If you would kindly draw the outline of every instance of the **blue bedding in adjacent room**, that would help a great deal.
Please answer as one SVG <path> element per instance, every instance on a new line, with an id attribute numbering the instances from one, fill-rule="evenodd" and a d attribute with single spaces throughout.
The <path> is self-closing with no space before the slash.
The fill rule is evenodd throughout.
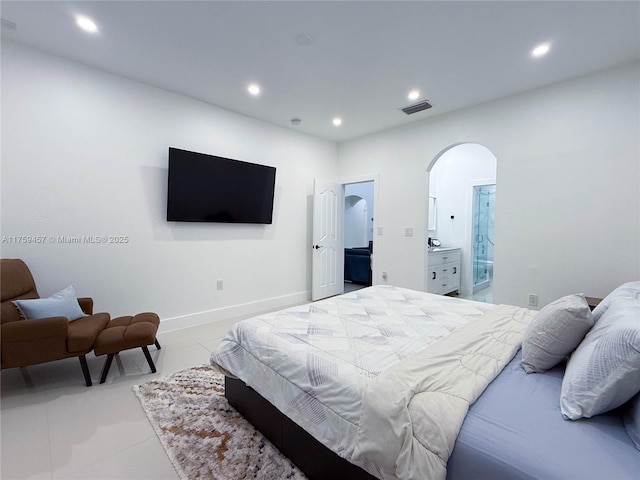
<path id="1" fill-rule="evenodd" d="M 619 410 L 576 421 L 564 420 L 560 412 L 560 393 L 565 363 L 544 373 L 526 374 L 521 365 L 521 351 L 514 358 L 471 407 L 460 432 L 448 464 L 447 480 L 495 480 L 499 479 L 520 480 L 569 480 L 636 480 L 640 479 L 640 455 L 625 430 Z"/>

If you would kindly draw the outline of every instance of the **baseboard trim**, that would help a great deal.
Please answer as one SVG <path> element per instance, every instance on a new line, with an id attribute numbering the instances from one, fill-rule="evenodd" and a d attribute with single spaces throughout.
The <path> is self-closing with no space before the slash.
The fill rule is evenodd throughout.
<path id="1" fill-rule="evenodd" d="M 308 302 L 310 298 L 310 292 L 305 291 L 297 293 L 241 304 L 175 317 L 162 319 L 157 332 L 162 333 L 205 324 L 222 321 L 236 318 L 240 319 L 244 317 L 252 316 L 267 312 Z"/>

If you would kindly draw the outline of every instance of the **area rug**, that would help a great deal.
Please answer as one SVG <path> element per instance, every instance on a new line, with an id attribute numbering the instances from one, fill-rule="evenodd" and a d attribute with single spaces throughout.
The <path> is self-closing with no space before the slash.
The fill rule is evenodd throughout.
<path id="1" fill-rule="evenodd" d="M 209 479 L 222 480 L 257 479 L 273 480 L 280 479 L 302 480 L 307 478 L 260 433 L 234 409 L 228 403 L 224 395 L 224 377 L 209 366 L 204 365 L 176 373 L 166 378 L 155 380 L 133 387 L 150 422 L 181 479 Z"/>

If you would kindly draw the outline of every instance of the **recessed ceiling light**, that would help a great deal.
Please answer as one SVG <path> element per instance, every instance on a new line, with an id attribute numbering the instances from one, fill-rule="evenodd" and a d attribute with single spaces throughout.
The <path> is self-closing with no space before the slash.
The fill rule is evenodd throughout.
<path id="1" fill-rule="evenodd" d="M 409 92 L 408 97 L 409 100 L 415 100 L 419 98 L 420 96 L 420 91 L 418 90 L 413 90 Z"/>
<path id="2" fill-rule="evenodd" d="M 260 86 L 254 83 L 252 84 L 250 84 L 247 89 L 248 91 L 251 95 L 256 96 L 260 94 L 261 90 Z"/>
<path id="3" fill-rule="evenodd" d="M 536 58 L 541 57 L 545 55 L 549 52 L 550 48 L 550 44 L 549 43 L 545 43 L 539 45 L 532 50 L 531 55 Z"/>
<path id="4" fill-rule="evenodd" d="M 78 15 L 76 17 L 76 24 L 83 30 L 89 33 L 97 33 L 98 28 L 95 22 L 91 19 L 85 16 Z"/>
<path id="5" fill-rule="evenodd" d="M 342 119 L 339 117 L 335 117 L 332 121 L 333 125 L 336 126 L 340 126 L 342 123 Z"/>

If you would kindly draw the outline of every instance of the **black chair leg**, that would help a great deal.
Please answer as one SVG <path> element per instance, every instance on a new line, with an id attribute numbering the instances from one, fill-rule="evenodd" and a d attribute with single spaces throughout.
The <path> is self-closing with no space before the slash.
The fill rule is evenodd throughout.
<path id="1" fill-rule="evenodd" d="M 142 349 L 146 358 L 152 373 L 156 373 L 156 368 L 153 361 L 151 357 L 147 346 L 141 346 Z"/>
<path id="2" fill-rule="evenodd" d="M 100 384 L 103 384 L 106 380 L 106 378 L 115 354 L 108 354 L 102 372 L 100 382 Z"/>
<path id="3" fill-rule="evenodd" d="M 155 341 L 155 345 L 158 351 L 159 350 L 161 349 L 161 345 L 159 343 L 157 339 Z"/>
<path id="4" fill-rule="evenodd" d="M 92 382 L 85 355 L 81 355 L 78 357 L 80 362 L 84 377 L 85 378 L 86 386 L 92 386 Z"/>

